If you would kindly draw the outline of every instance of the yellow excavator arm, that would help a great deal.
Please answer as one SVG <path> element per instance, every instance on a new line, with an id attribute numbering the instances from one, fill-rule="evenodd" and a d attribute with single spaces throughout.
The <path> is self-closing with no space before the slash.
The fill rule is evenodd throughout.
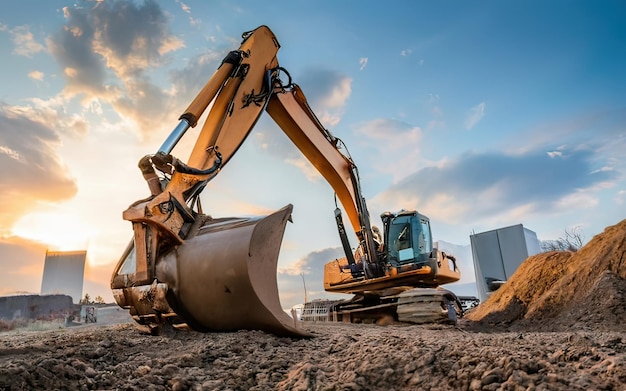
<path id="1" fill-rule="evenodd" d="M 298 85 L 293 85 L 288 89 L 276 88 L 269 101 L 267 108 L 268 113 L 295 145 L 320 173 L 332 187 L 344 208 L 352 226 L 355 232 L 360 232 L 362 225 L 360 219 L 360 212 L 357 207 L 359 194 L 355 188 L 353 178 L 355 166 L 351 159 L 340 152 L 339 148 L 341 141 L 328 132 L 314 115 L 307 102 L 306 98 Z"/>
<path id="2" fill-rule="evenodd" d="M 305 335 L 280 308 L 276 280 L 276 265 L 285 226 L 291 215 L 291 204 L 265 218 L 213 218 L 203 213 L 198 196 L 209 181 L 217 175 L 235 154 L 265 110 L 333 188 L 344 209 L 359 243 L 356 255 L 352 253 L 338 208 L 335 213 L 346 257 L 334 272 L 340 277 L 329 290 L 369 290 L 363 281 L 372 281 L 379 289 L 395 285 L 394 279 L 398 272 L 408 271 L 406 249 L 400 256 L 385 252 L 381 237 L 376 243 L 365 201 L 361 193 L 357 168 L 340 140 L 326 130 L 309 106 L 301 89 L 293 83 L 287 71 L 279 66 L 276 55 L 280 45 L 269 27 L 263 26 L 244 34 L 240 48 L 229 53 L 215 73 L 181 116 L 179 123 L 156 153 L 140 159 L 139 166 L 152 195 L 132 204 L 122 215 L 132 223 L 134 237 L 114 270 L 111 285 L 117 303 L 130 311 L 136 321 L 155 331 L 164 323 L 206 331 L 210 330 L 261 329 L 281 335 Z M 189 127 L 194 127 L 209 105 L 210 110 L 186 164 L 170 154 Z M 421 274 L 431 273 L 431 269 L 420 266 Z M 280 79 L 282 73 L 290 78 L 286 85 Z M 394 264 L 395 275 L 384 265 Z"/>
<path id="3" fill-rule="evenodd" d="M 218 69 L 180 118 L 180 122 L 155 156 L 147 156 L 139 163 L 154 198 L 136 204 L 123 213 L 124 220 L 150 224 L 160 228 L 162 233 L 180 245 L 183 241 L 180 231 L 193 212 L 186 205 L 187 201 L 197 195 L 208 181 L 214 177 L 231 158 L 243 142 L 262 113 L 269 94 L 271 72 L 278 66 L 276 54 L 280 46 L 274 35 L 269 28 L 262 26 L 255 30 L 244 34 L 244 39 L 239 49 L 228 54 Z M 168 155 L 189 127 L 195 127 L 198 120 L 212 101 L 213 105 L 200 133 L 186 165 Z M 162 190 L 153 166 L 162 172 L 174 169 L 166 188 Z M 175 168 L 173 162 L 179 163 L 179 170 Z"/>

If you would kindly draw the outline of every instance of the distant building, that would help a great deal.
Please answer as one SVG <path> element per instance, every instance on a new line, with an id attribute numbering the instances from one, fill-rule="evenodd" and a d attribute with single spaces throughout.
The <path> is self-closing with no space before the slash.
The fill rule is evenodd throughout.
<path id="1" fill-rule="evenodd" d="M 470 235 L 470 240 L 478 295 L 481 302 L 485 301 L 492 292 L 496 290 L 510 278 L 525 259 L 540 252 L 540 243 L 535 233 L 520 224 Z"/>
<path id="2" fill-rule="evenodd" d="M 41 295 L 58 294 L 63 294 L 71 296 L 74 303 L 78 303 L 82 298 L 86 251 L 56 251 L 58 252 L 47 251 L 46 254 L 41 290 Z"/>
<path id="3" fill-rule="evenodd" d="M 74 310 L 71 296 L 66 295 L 57 294 L 44 296 L 34 295 L 24 295 L 0 297 L 0 319 L 12 320 L 17 319 L 38 319 L 49 320 L 63 318 L 73 313 Z"/>

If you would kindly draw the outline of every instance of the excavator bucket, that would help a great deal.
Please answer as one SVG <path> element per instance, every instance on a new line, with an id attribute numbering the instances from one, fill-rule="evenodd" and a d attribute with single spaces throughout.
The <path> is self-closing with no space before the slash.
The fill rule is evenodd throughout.
<path id="1" fill-rule="evenodd" d="M 130 269 L 121 260 L 111 283 L 118 305 L 129 309 L 139 323 L 151 325 L 168 320 L 176 326 L 186 326 L 198 331 L 232 331 L 241 329 L 262 330 L 281 336 L 297 337 L 310 336 L 305 331 L 298 329 L 295 321 L 285 313 L 280 304 L 276 276 L 278 256 L 286 223 L 291 218 L 292 204 L 263 218 L 236 218 L 208 219 L 193 230 L 183 243 L 157 258 L 154 270 L 156 278 L 153 283 L 137 287 L 128 276 L 124 276 L 121 271 Z"/>

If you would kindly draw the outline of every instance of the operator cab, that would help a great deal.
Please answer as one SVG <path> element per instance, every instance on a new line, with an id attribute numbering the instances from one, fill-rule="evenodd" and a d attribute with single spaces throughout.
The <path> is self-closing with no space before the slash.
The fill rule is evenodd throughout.
<path id="1" fill-rule="evenodd" d="M 431 256 L 433 248 L 431 231 L 429 218 L 415 211 L 403 211 L 393 214 L 387 211 L 380 216 L 383 222 L 385 235 L 385 242 L 387 253 L 387 262 L 395 267 L 403 266 L 413 264 L 426 264 Z"/>

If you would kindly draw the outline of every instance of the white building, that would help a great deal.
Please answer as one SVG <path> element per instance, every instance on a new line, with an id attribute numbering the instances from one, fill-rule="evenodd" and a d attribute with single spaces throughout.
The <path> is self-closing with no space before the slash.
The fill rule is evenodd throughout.
<path id="1" fill-rule="evenodd" d="M 496 290 L 510 278 L 525 259 L 542 251 L 536 233 L 519 224 L 471 235 L 470 239 L 478 296 L 481 302 L 485 301 L 492 292 Z"/>
<path id="2" fill-rule="evenodd" d="M 55 252 L 47 251 L 45 260 L 41 290 L 41 295 L 54 294 L 65 294 L 72 297 L 72 301 L 76 304 L 83 298 L 83 284 L 86 255 L 86 251 L 61 251 Z"/>

